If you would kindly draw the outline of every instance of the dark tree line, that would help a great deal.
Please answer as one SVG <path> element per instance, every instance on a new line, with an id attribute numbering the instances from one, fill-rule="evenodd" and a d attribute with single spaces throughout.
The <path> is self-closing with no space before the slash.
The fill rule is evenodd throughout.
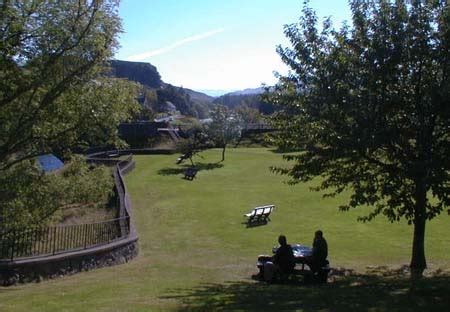
<path id="1" fill-rule="evenodd" d="M 225 94 L 225 95 L 219 97 L 214 100 L 213 103 L 221 105 L 226 106 L 231 109 L 236 109 L 243 106 L 251 108 L 257 109 L 261 114 L 268 115 L 272 114 L 275 110 L 274 105 L 270 102 L 266 101 L 260 94 L 242 95 Z"/>

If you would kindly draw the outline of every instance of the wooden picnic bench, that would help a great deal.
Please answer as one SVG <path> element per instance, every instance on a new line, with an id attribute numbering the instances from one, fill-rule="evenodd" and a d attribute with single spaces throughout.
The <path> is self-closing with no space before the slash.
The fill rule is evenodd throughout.
<path id="1" fill-rule="evenodd" d="M 184 178 L 188 180 L 193 180 L 195 177 L 198 171 L 198 169 L 194 167 L 189 167 L 191 168 L 187 168 L 185 172 L 185 176 Z"/>
<path id="2" fill-rule="evenodd" d="M 265 205 L 267 206 L 262 206 L 256 207 L 250 212 L 243 215 L 248 218 L 247 219 L 247 223 L 249 224 L 258 223 L 266 223 L 271 220 L 270 219 L 270 215 L 273 210 L 275 207 L 275 205 Z"/>

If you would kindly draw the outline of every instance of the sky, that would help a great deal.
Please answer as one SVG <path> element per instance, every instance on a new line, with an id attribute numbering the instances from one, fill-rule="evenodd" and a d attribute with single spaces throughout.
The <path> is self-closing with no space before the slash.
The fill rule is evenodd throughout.
<path id="1" fill-rule="evenodd" d="M 122 0 L 119 11 L 123 24 L 123 31 L 119 40 L 121 46 L 114 57 L 121 60 L 148 62 L 156 66 L 163 80 L 174 85 L 201 91 L 210 90 L 224 90 L 229 91 L 260 87 L 262 83 L 273 85 L 276 81 L 273 72 L 287 73 L 287 69 L 276 52 L 276 45 L 288 46 L 288 42 L 283 33 L 283 25 L 297 22 L 301 12 L 303 0 Z M 337 26 L 344 20 L 350 20 L 350 13 L 346 0 L 311 0 L 310 6 L 316 10 L 320 19 L 330 15 Z"/>

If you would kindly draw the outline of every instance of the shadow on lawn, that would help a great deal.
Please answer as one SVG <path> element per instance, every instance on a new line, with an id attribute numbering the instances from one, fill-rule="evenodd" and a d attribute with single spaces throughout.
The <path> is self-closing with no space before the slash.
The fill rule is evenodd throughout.
<path id="1" fill-rule="evenodd" d="M 193 166 L 186 164 L 184 164 L 179 167 L 175 168 L 163 168 L 158 171 L 159 176 L 160 175 L 174 175 L 183 174 L 187 171 L 185 170 Z M 220 163 L 205 163 L 197 162 L 194 167 L 198 169 L 198 171 L 208 170 L 212 170 L 215 169 L 222 168 L 224 165 Z"/>
<path id="2" fill-rule="evenodd" d="M 270 148 L 269 151 L 276 154 L 281 154 L 294 153 L 298 153 L 303 152 L 306 150 L 302 148 Z"/>
<path id="3" fill-rule="evenodd" d="M 371 274 L 354 275 L 342 277 L 332 276 L 329 283 L 320 285 L 314 284 L 307 285 L 301 282 L 286 284 L 275 284 L 269 285 L 262 282 L 245 281 L 235 282 L 227 282 L 223 284 L 204 284 L 192 289 L 175 289 L 171 291 L 174 295 L 167 295 L 162 299 L 178 299 L 183 306 L 179 311 L 218 311 L 231 310 L 260 311 L 280 311 L 289 310 L 312 311 L 332 311 L 353 312 L 366 311 L 447 311 L 450 306 L 450 275 L 428 277 L 411 287 L 411 283 L 407 276 L 398 274 Z"/>
<path id="4" fill-rule="evenodd" d="M 240 224 L 246 225 L 246 228 L 251 228 L 267 225 L 268 223 L 267 221 L 251 222 L 245 221 Z"/>

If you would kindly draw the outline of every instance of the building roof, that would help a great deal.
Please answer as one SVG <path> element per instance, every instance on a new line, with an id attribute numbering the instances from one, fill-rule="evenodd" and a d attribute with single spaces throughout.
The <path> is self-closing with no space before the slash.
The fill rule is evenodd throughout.
<path id="1" fill-rule="evenodd" d="M 55 155 L 51 154 L 46 154 L 37 157 L 38 161 L 44 172 L 49 172 L 53 171 L 58 170 L 64 167 L 64 163 L 58 158 Z"/>

